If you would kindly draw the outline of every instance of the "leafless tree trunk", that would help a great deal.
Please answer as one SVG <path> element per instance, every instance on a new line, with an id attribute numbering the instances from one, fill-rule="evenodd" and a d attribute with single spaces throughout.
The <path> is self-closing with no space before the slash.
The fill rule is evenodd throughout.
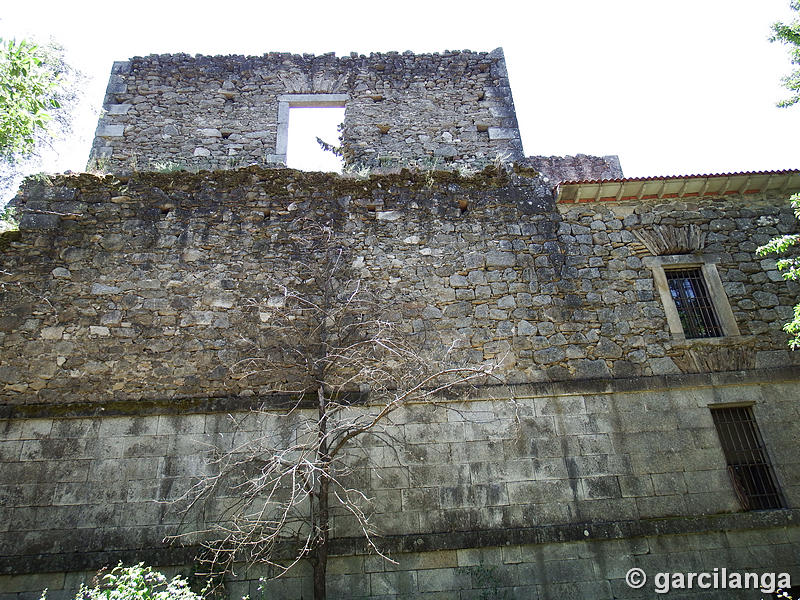
<path id="1" fill-rule="evenodd" d="M 319 488 L 317 502 L 318 523 L 316 523 L 315 542 L 315 553 L 312 559 L 313 573 L 314 598 L 318 600 L 324 600 L 326 596 L 326 576 L 327 568 L 329 527 L 329 484 L 331 464 L 327 440 L 327 433 L 328 407 L 323 387 L 318 387 L 318 458 L 320 466 Z"/>

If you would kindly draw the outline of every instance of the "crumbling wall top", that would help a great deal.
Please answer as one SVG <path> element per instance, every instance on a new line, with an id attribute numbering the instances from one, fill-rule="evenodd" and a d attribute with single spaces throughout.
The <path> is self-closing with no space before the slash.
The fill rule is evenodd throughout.
<path id="1" fill-rule="evenodd" d="M 114 64 L 104 103 L 105 113 L 99 123 L 89 162 L 114 170 L 141 170 L 163 165 L 191 168 L 231 168 L 250 164 L 283 165 L 286 157 L 282 128 L 289 105 L 281 106 L 282 95 L 335 95 L 346 109 L 341 140 L 346 163 L 351 166 L 444 168 L 463 165 L 480 168 L 496 160 L 521 160 L 522 146 L 502 49 L 491 52 L 462 51 L 426 54 L 388 52 L 346 56 L 270 53 L 260 56 L 226 56 L 152 55 Z"/>
<path id="2" fill-rule="evenodd" d="M 566 181 L 581 181 L 615 179 L 622 178 L 623 174 L 618 155 L 612 155 L 600 157 L 581 154 L 571 156 L 532 156 L 526 158 L 525 164 L 533 168 L 543 175 L 551 186 Z"/>

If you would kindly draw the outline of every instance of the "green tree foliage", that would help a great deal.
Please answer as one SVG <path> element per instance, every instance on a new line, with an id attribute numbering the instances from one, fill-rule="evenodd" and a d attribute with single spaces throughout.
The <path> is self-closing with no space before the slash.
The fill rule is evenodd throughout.
<path id="1" fill-rule="evenodd" d="M 63 48 L 56 44 L 38 45 L 30 41 L 0 40 L 0 208 L 14 195 L 23 176 L 41 170 L 42 152 L 51 147 L 54 141 L 64 139 L 72 133 L 72 123 L 83 94 L 85 77 L 65 61 Z"/>
<path id="2" fill-rule="evenodd" d="M 790 46 L 790 56 L 791 64 L 795 66 L 794 70 L 782 80 L 784 85 L 792 94 L 789 98 L 778 103 L 778 106 L 785 107 L 791 106 L 800 102 L 800 19 L 796 18 L 789 24 L 778 22 L 772 26 L 773 32 L 770 41 L 779 41 Z M 791 0 L 791 9 L 800 13 L 800 0 Z"/>
<path id="3" fill-rule="evenodd" d="M 790 52 L 791 64 L 795 66 L 794 70 L 787 76 L 783 78 L 783 84 L 792 93 L 789 98 L 778 103 L 779 107 L 788 107 L 800 102 L 800 18 L 796 18 L 789 24 L 778 22 L 772 26 L 773 34 L 769 40 L 773 42 L 778 41 L 790 45 Z M 757 249 L 757 254 L 761 256 L 772 254 L 784 255 L 796 246 L 800 246 L 800 234 L 787 234 L 773 239 L 763 246 Z M 800 280 L 800 258 L 783 256 L 776 261 L 777 268 L 783 272 L 783 277 L 787 280 Z M 784 325 L 784 329 L 790 336 L 789 346 L 793 349 L 800 348 L 800 303 L 794 306 L 793 319 Z M 790 200 L 795 212 L 795 216 L 800 220 L 800 194 L 795 194 Z M 800 0 L 791 0 L 790 7 L 796 12 L 800 13 Z"/>
<path id="4" fill-rule="evenodd" d="M 1 234 L 7 231 L 16 231 L 19 227 L 19 221 L 16 214 L 16 209 L 11 207 L 0 209 L 0 234 Z"/>
<path id="5" fill-rule="evenodd" d="M 58 57 L 34 44 L 24 40 L 0 40 L 0 157 L 11 162 L 18 156 L 30 155 L 34 151 L 37 141 L 37 132 L 45 130 L 52 117 L 49 111 L 61 108 L 57 90 L 63 74 L 63 62 Z"/>
<path id="6" fill-rule="evenodd" d="M 800 234 L 787 234 L 773 239 L 763 246 L 757 249 L 757 254 L 761 256 L 772 254 L 784 255 L 795 247 L 800 245 Z M 783 256 L 776 261 L 777 268 L 783 272 L 783 279 L 800 281 L 800 257 L 796 256 L 792 257 Z M 793 320 L 784 325 L 784 329 L 790 336 L 789 346 L 793 349 L 800 348 L 800 302 L 794 308 Z M 800 194 L 796 194 L 790 199 L 795 212 L 795 216 L 800 220 Z"/>

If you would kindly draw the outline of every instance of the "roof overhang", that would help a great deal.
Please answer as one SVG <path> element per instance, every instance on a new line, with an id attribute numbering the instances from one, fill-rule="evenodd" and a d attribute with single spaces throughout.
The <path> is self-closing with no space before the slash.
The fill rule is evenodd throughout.
<path id="1" fill-rule="evenodd" d="M 741 173 L 676 176 L 585 181 L 567 181 L 556 185 L 556 199 L 558 203 L 615 202 L 630 200 L 639 200 L 685 198 L 694 198 L 708 196 L 763 194 L 774 192 L 782 195 L 800 191 L 800 170 L 784 170 L 780 171 L 745 172 Z"/>

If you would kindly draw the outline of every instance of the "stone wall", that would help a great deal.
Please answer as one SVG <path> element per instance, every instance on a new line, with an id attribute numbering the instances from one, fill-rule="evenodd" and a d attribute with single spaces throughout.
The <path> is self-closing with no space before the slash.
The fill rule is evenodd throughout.
<path id="1" fill-rule="evenodd" d="M 579 597 L 591 585 L 617 595 L 624 563 L 705 567 L 707 556 L 719 556 L 723 566 L 797 569 L 798 459 L 797 358 L 788 352 L 781 324 L 789 317 L 798 287 L 783 281 L 771 260 L 756 259 L 754 249 L 775 235 L 794 231 L 795 221 L 783 198 L 753 194 L 556 205 L 549 187 L 531 169 L 486 170 L 469 179 L 452 172 L 409 173 L 353 178 L 254 167 L 235 171 L 95 177 L 87 174 L 27 182 L 15 202 L 22 215 L 19 232 L 2 234 L 0 319 L 0 591 L 20 600 L 39 593 L 35 580 L 73 589 L 81 573 L 121 559 L 171 565 L 189 562 L 192 552 L 162 546 L 162 537 L 176 530 L 180 515 L 172 502 L 206 468 L 203 444 L 225 444 L 281 428 L 248 412 L 303 384 L 301 370 L 263 372 L 249 367 L 271 343 L 268 335 L 276 285 L 292 283 L 315 295 L 315 279 L 298 276 L 316 265 L 319 248 L 297 245 L 311 224 L 321 233 L 321 251 L 345 265 L 341 275 L 372 291 L 401 336 L 430 364 L 492 368 L 495 381 L 436 406 L 412 405 L 395 414 L 389 433 L 396 447 L 374 439 L 352 456 L 353 482 L 370 491 L 386 548 L 401 561 L 395 569 L 366 556 L 353 519 L 334 513 L 335 550 L 342 571 L 331 570 L 332 584 L 390 597 L 438 592 L 468 598 L 498 587 L 513 598 L 535 591 L 542 597 Z M 728 476 L 708 406 L 751 404 L 786 500 L 787 510 L 743 514 Z M 670 260 L 714 266 L 739 333 L 709 340 L 687 340 L 673 332 L 657 288 L 657 263 Z M 754 538 L 778 550 L 742 550 Z M 684 541 L 692 550 L 674 552 Z"/>
<path id="2" fill-rule="evenodd" d="M 653 598 L 656 587 L 654 577 L 669 565 L 672 572 L 697 572 L 698 565 L 725 564 L 729 571 L 763 573 L 763 564 L 773 565 L 773 572 L 792 572 L 790 556 L 797 551 L 798 528 L 762 528 L 758 518 L 751 518 L 751 527 L 740 530 L 731 529 L 703 534 L 668 534 L 645 536 L 636 539 L 512 544 L 471 549 L 411 552 L 394 556 L 396 565 L 374 556 L 334 557 L 330 558 L 329 598 L 446 598 L 460 600 L 495 598 L 528 600 L 542 598 Z M 244 569 L 225 588 L 231 599 L 244 597 L 294 600 L 313 595 L 309 571 L 303 566 L 280 580 L 264 582 L 258 580 L 269 573 L 256 568 Z M 90 583 L 95 572 L 79 572 L 17 577 L 0 597 L 4 600 L 38 600 L 40 591 L 46 585 L 52 599 L 72 598 L 66 591 L 76 589 L 81 582 Z M 708 600 L 751 599 L 761 597 L 757 591 L 724 589 L 716 591 L 701 590 L 695 585 L 692 590 L 671 590 L 668 595 Z M 633 566 L 644 569 L 651 578 L 641 591 L 632 590 L 624 582 L 625 573 Z M 190 577 L 190 569 L 166 566 L 158 568 L 170 577 L 176 574 Z M 730 527 L 732 519 L 720 519 L 717 525 Z"/>
<path id="3" fill-rule="evenodd" d="M 586 597 L 586 590 L 599 585 L 595 598 L 619 597 L 626 588 L 622 578 L 631 566 L 644 567 L 651 576 L 657 571 L 710 571 L 713 567 L 788 572 L 800 578 L 800 553 L 798 461 L 795 444 L 800 431 L 796 392 L 797 369 L 764 373 L 656 377 L 625 382 L 519 385 L 483 390 L 470 401 L 410 406 L 395 414 L 386 436 L 395 440 L 394 450 L 375 437 L 364 444 L 370 462 L 353 453 L 350 480 L 373 498 L 374 520 L 383 535 L 377 542 L 399 562 L 396 566 L 366 552 L 352 517 L 333 507 L 334 537 L 330 584 L 333 597 L 408 597 L 433 591 L 448 591 L 466 599 L 495 588 L 509 597 Z M 45 587 L 74 589 L 85 572 L 122 560 L 168 565 L 191 563 L 191 552 L 163 545 L 164 536 L 198 526 L 192 518 L 181 526 L 181 503 L 172 503 L 210 468 L 204 461 L 210 445 L 225 448 L 286 427 L 279 412 L 258 416 L 229 401 L 176 406 L 167 401 L 155 404 L 107 403 L 102 410 L 73 406 L 68 413 L 51 406 L 48 417 L 1 419 L 0 513 L 0 600 L 28 599 Z M 733 490 L 708 406 L 751 402 L 790 510 L 742 513 Z M 303 567 L 287 579 L 267 585 L 268 598 L 296 598 L 309 582 Z M 222 496 L 204 509 L 208 521 L 226 502 Z M 232 594 L 246 593 L 250 584 L 237 579 L 228 584 Z M 638 596 L 630 589 L 625 597 L 652 597 L 647 588 Z"/>
<path id="4" fill-rule="evenodd" d="M 525 163 L 539 172 L 548 180 L 549 184 L 553 186 L 566 181 L 590 181 L 623 178 L 623 173 L 618 156 L 614 155 L 601 157 L 579 154 L 574 156 L 533 156 L 525 158 Z"/>
<path id="5" fill-rule="evenodd" d="M 772 260 L 756 258 L 755 248 L 777 234 L 793 231 L 794 218 L 782 199 L 755 196 L 554 206 L 549 190 L 536 177 L 490 171 L 470 179 L 451 173 L 401 174 L 364 179 L 255 169 L 194 175 L 136 174 L 128 178 L 62 177 L 49 183 L 29 182 L 16 201 L 22 212 L 21 233 L 4 237 L 2 288 L 0 395 L 6 405 L 264 394 L 277 383 L 235 367 L 267 345 L 269 300 L 294 273 L 298 252 L 289 235 L 304 223 L 324 223 L 330 233 L 325 244 L 339 252 L 348 276 L 380 296 L 386 312 L 424 356 L 457 364 L 491 367 L 500 381 L 512 383 L 788 366 L 798 361 L 788 350 L 781 324 L 790 317 L 798 286 L 783 281 Z M 701 233 L 692 257 L 715 264 L 740 335 L 685 341 L 671 334 L 647 257 L 653 254 L 642 241 L 670 238 L 691 227 Z"/>
<path id="6" fill-rule="evenodd" d="M 356 167 L 438 166 L 484 166 L 497 159 L 518 161 L 522 156 L 522 147 L 502 49 L 490 53 L 469 51 L 429 54 L 391 53 L 335 57 L 332 53 L 320 56 L 271 53 L 260 57 L 226 56 L 152 55 L 114 64 L 104 103 L 105 112 L 99 123 L 89 163 L 113 170 L 145 170 L 155 166 L 175 168 L 222 168 L 285 162 L 286 148 L 279 129 L 288 122 L 289 104 L 285 95 L 312 95 L 304 101 L 331 96 L 346 108 L 341 140 L 348 165 Z"/>

